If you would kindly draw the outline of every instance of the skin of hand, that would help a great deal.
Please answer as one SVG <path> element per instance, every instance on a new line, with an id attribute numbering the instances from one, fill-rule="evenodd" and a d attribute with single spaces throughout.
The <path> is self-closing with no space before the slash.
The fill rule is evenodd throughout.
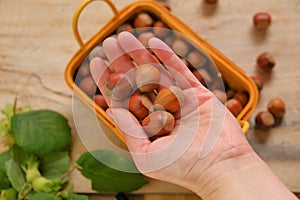
<path id="1" fill-rule="evenodd" d="M 196 193 L 204 199 L 230 199 L 240 197 L 237 199 L 271 199 L 294 199 L 293 195 L 285 188 L 270 170 L 255 153 L 247 141 L 236 118 L 217 100 L 215 96 L 198 81 L 178 56 L 165 44 L 157 38 L 150 38 L 149 47 L 159 60 L 166 66 L 171 77 L 175 78 L 177 86 L 182 89 L 184 96 L 184 102 L 179 112 L 175 114 L 176 121 L 174 131 L 169 135 L 150 141 L 137 119 L 126 109 L 126 102 L 115 103 L 106 95 L 103 86 L 112 69 L 117 72 L 127 73 L 135 67 L 133 61 L 138 65 L 149 63 L 160 66 L 158 61 L 134 36 L 127 32 L 122 32 L 115 38 L 109 38 L 104 41 L 103 48 L 107 57 L 110 62 L 109 66 L 99 57 L 92 59 L 90 66 L 92 75 L 110 107 L 107 111 L 108 116 L 116 123 L 123 132 L 128 148 L 139 171 L 149 177 L 173 183 L 187 188 Z M 273 181 L 278 194 L 266 196 L 271 188 L 264 189 L 266 182 Z M 253 170 L 261 177 L 253 179 Z"/>

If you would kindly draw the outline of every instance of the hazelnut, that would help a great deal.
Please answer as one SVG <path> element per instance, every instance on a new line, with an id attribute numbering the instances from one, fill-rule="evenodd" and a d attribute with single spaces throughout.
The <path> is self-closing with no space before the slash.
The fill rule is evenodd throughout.
<path id="1" fill-rule="evenodd" d="M 144 93 L 151 92 L 156 89 L 159 85 L 160 77 L 160 72 L 157 68 L 152 65 L 148 64 L 145 64 L 137 66 L 137 68 L 134 75 L 136 85 L 139 90 Z"/>
<path id="2" fill-rule="evenodd" d="M 274 126 L 275 124 L 275 120 L 273 116 L 270 112 L 266 111 L 262 111 L 258 113 L 255 118 L 255 122 L 257 127 L 263 130 L 266 130 Z"/>
<path id="3" fill-rule="evenodd" d="M 237 91 L 235 91 L 231 89 L 230 89 L 226 91 L 227 100 L 228 99 L 234 98 L 234 96 L 236 92 Z"/>
<path id="4" fill-rule="evenodd" d="M 98 57 L 102 58 L 103 59 L 107 59 L 105 54 L 103 50 L 103 47 L 99 45 L 95 47 L 90 51 L 90 52 L 88 56 L 88 60 L 91 61 L 93 58 Z"/>
<path id="5" fill-rule="evenodd" d="M 88 95 L 91 96 L 89 95 L 94 95 L 96 91 L 97 87 L 93 79 L 91 78 L 93 77 L 88 76 L 86 77 L 80 82 L 79 86 L 82 90 L 84 92 Z"/>
<path id="6" fill-rule="evenodd" d="M 178 87 L 174 86 L 168 86 L 170 87 L 165 87 L 160 90 L 155 100 L 155 104 L 157 104 L 163 106 L 167 111 L 174 112 L 178 111 L 180 109 L 180 105 L 183 103 L 184 97 L 182 90 Z"/>
<path id="7" fill-rule="evenodd" d="M 209 4 L 213 4 L 217 3 L 217 0 L 204 0 L 204 2 Z"/>
<path id="8" fill-rule="evenodd" d="M 233 98 L 228 100 L 225 102 L 225 105 L 227 108 L 235 117 L 239 115 L 239 114 L 242 110 L 243 106 L 242 108 L 242 105 L 237 99 Z"/>
<path id="9" fill-rule="evenodd" d="M 198 52 L 197 51 L 193 51 L 189 53 L 187 57 L 188 62 L 195 68 L 198 69 L 201 67 L 202 67 L 206 64 L 206 60 L 207 61 L 205 57 Z"/>
<path id="10" fill-rule="evenodd" d="M 77 74 L 81 77 L 83 78 L 84 77 L 90 75 L 89 64 L 85 62 L 86 63 L 81 64 L 81 65 L 78 70 Z"/>
<path id="11" fill-rule="evenodd" d="M 136 93 L 132 95 L 129 100 L 129 111 L 132 113 L 140 120 L 144 119 L 149 113 L 149 110 L 153 105 L 152 101 L 149 98 L 146 94 L 142 94 Z"/>
<path id="12" fill-rule="evenodd" d="M 235 93 L 234 98 L 238 100 L 244 108 L 245 104 L 246 105 L 249 99 L 248 93 L 245 91 L 239 91 Z"/>
<path id="13" fill-rule="evenodd" d="M 155 35 L 161 38 L 165 37 L 169 34 L 170 30 L 169 28 L 164 22 L 160 21 L 156 21 L 153 26 L 153 31 Z"/>
<path id="14" fill-rule="evenodd" d="M 162 40 L 170 47 L 172 47 L 172 45 L 175 39 L 174 36 L 171 35 L 166 37 Z"/>
<path id="15" fill-rule="evenodd" d="M 212 90 L 212 92 L 221 103 L 225 103 L 227 99 L 227 96 L 225 92 L 221 90 L 217 89 L 213 89 L 215 90 Z"/>
<path id="16" fill-rule="evenodd" d="M 193 70 L 192 72 L 194 76 L 198 79 L 203 86 L 207 87 L 206 81 L 205 81 L 203 77 L 199 71 L 200 70 Z"/>
<path id="17" fill-rule="evenodd" d="M 105 110 L 109 107 L 108 106 L 105 100 L 103 95 L 99 94 L 96 94 L 94 97 L 94 102 L 104 110 Z"/>
<path id="18" fill-rule="evenodd" d="M 263 87 L 264 83 L 263 79 L 260 77 L 254 77 L 252 76 L 251 78 L 254 82 L 259 92 L 260 91 L 261 91 Z"/>
<path id="19" fill-rule="evenodd" d="M 115 72 L 115 73 L 110 74 L 107 81 L 104 83 L 104 87 L 106 95 L 110 97 L 111 97 L 112 100 L 118 101 L 122 101 L 128 98 L 133 92 L 133 85 L 130 80 L 127 76 L 119 72 Z"/>
<path id="20" fill-rule="evenodd" d="M 176 54 L 182 57 L 185 57 L 187 54 L 189 50 L 189 47 L 187 42 L 182 39 L 178 38 L 174 40 L 171 47 L 172 49 L 175 53 Z"/>
<path id="21" fill-rule="evenodd" d="M 155 35 L 151 32 L 145 32 L 141 33 L 138 37 L 138 40 L 146 47 L 148 47 L 148 42 L 150 38 L 155 37 Z"/>
<path id="22" fill-rule="evenodd" d="M 166 111 L 156 111 L 154 112 L 149 114 L 142 122 L 142 126 L 147 134 L 151 137 L 154 136 L 162 136 L 170 134 L 173 129 L 175 124 L 175 120 L 173 115 L 170 113 Z"/>
<path id="23" fill-rule="evenodd" d="M 272 55 L 268 52 L 264 52 L 260 54 L 257 58 L 257 64 L 261 69 L 266 70 L 271 70 L 275 65 L 275 61 Z"/>
<path id="24" fill-rule="evenodd" d="M 284 116 L 286 110 L 284 101 L 280 98 L 276 97 L 278 98 L 274 98 L 270 100 L 267 107 L 268 107 L 268 111 L 274 115 L 274 117 L 279 118 L 283 117 L 283 114 Z"/>
<path id="25" fill-rule="evenodd" d="M 260 13 L 256 13 L 253 17 L 253 21 L 254 25 L 257 30 L 264 30 L 266 29 L 270 26 L 271 22 L 271 17 L 269 13 L 263 12 L 258 12 Z"/>
<path id="26" fill-rule="evenodd" d="M 147 13 L 143 13 L 145 12 L 138 14 L 133 23 L 135 28 L 139 28 L 152 27 L 154 22 L 154 21 L 151 16 Z"/>
<path id="27" fill-rule="evenodd" d="M 129 23 L 125 23 L 121 25 L 120 25 L 117 30 L 117 32 L 116 30 L 117 34 L 123 32 L 123 31 L 127 31 L 133 33 L 134 31 L 133 30 L 133 26 Z"/>

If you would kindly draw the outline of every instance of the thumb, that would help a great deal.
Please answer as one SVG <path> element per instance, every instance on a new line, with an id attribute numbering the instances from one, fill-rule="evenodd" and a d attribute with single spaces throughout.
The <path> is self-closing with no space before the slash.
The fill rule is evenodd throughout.
<path id="1" fill-rule="evenodd" d="M 151 143 L 144 130 L 141 126 L 137 119 L 126 109 L 122 108 L 110 108 L 106 111 L 108 115 L 108 116 L 117 124 L 121 131 L 125 139 L 127 146 L 130 151 L 130 152 L 137 153 L 141 153 L 145 152 L 147 148 L 146 147 Z"/>

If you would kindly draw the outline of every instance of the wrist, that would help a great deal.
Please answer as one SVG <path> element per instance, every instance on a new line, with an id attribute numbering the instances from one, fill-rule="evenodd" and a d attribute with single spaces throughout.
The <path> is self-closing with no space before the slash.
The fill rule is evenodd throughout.
<path id="1" fill-rule="evenodd" d="M 231 199 L 250 200 L 254 199 L 258 200 L 271 199 L 275 200 L 284 199 L 297 199 L 279 180 L 271 170 L 257 155 L 251 148 L 249 149 L 237 156 L 231 156 L 237 154 L 237 149 L 234 149 L 225 153 L 222 157 L 226 159 L 218 158 L 222 160 L 212 164 L 201 176 L 193 187 L 192 190 L 205 200 L 217 199 L 224 200 Z M 243 148 L 239 149 L 243 152 Z"/>

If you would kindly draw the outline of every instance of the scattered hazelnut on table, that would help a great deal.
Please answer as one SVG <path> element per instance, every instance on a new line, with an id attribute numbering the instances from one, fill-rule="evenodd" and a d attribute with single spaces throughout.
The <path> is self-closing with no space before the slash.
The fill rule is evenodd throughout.
<path id="1" fill-rule="evenodd" d="M 209 4 L 213 4 L 217 3 L 217 0 L 204 0 L 204 2 Z"/>
<path id="2" fill-rule="evenodd" d="M 286 109 L 284 101 L 280 98 L 277 97 L 272 99 L 269 102 L 267 108 L 268 106 L 268 111 L 273 114 L 274 117 L 277 118 L 282 118 L 285 113 Z"/>
<path id="3" fill-rule="evenodd" d="M 257 58 L 257 64 L 261 69 L 269 71 L 270 70 L 275 66 L 275 61 L 271 53 L 267 52 L 264 52 L 260 54 Z"/>
<path id="4" fill-rule="evenodd" d="M 266 130 L 274 126 L 275 124 L 275 119 L 273 115 L 268 111 L 262 111 L 258 113 L 255 118 L 255 123 L 258 128 L 264 130 Z"/>
<path id="5" fill-rule="evenodd" d="M 269 13 L 263 12 L 258 12 L 260 13 L 256 13 L 253 17 L 253 21 L 254 25 L 257 30 L 264 30 L 268 28 L 270 26 L 271 22 L 271 15 Z"/>

